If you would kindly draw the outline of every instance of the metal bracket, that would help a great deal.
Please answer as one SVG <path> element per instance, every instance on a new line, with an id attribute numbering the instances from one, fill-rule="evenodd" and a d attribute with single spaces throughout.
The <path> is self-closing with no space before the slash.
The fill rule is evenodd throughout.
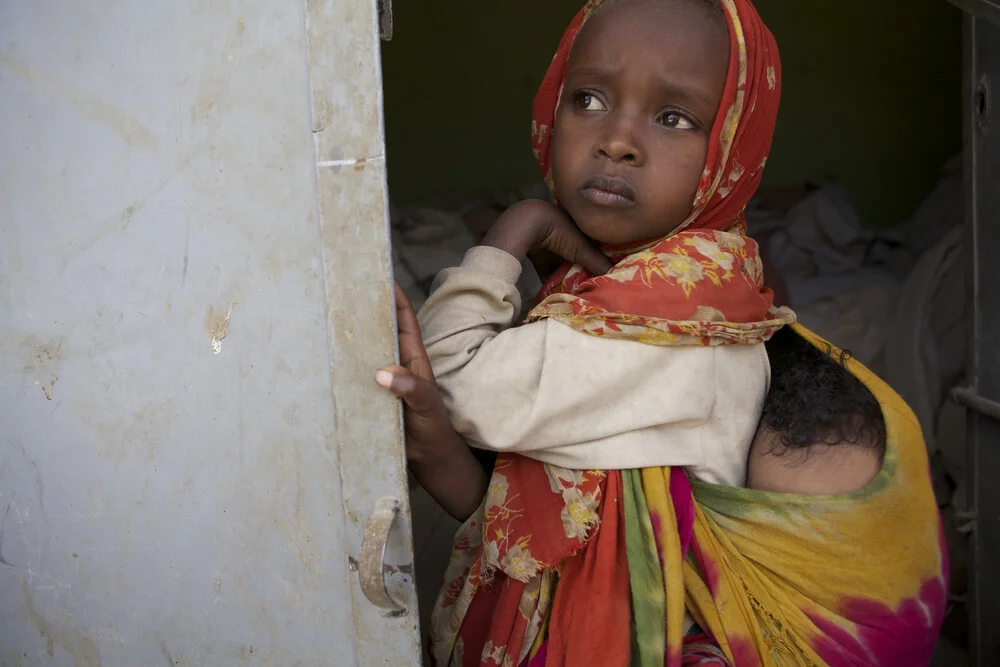
<path id="1" fill-rule="evenodd" d="M 972 387 L 959 387 L 951 390 L 950 395 L 951 399 L 957 403 L 984 416 L 1000 422 L 1000 403 L 980 396 Z"/>
<path id="2" fill-rule="evenodd" d="M 1000 4 L 992 0 L 947 0 L 952 4 L 969 13 L 977 17 L 988 21 L 995 24 L 1000 25 Z"/>
<path id="3" fill-rule="evenodd" d="M 974 511 L 955 511 L 953 518 L 953 521 L 957 531 L 961 533 L 966 534 L 973 532 L 975 529 L 977 521 L 977 513 Z"/>
<path id="4" fill-rule="evenodd" d="M 384 41 L 391 41 L 393 34 L 393 23 L 392 0 L 378 0 L 378 4 L 377 2 L 381 39 Z"/>
<path id="5" fill-rule="evenodd" d="M 400 511 L 400 502 L 397 498 L 387 497 L 377 501 L 367 522 L 361 545 L 358 569 L 361 588 L 366 598 L 377 607 L 398 612 L 404 609 L 389 595 L 384 576 L 385 569 L 384 561 L 386 547 L 392 526 Z"/>

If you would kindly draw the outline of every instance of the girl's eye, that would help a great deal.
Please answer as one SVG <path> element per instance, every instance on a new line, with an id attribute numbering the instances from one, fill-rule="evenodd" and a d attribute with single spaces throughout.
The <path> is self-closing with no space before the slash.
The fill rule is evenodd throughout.
<path id="1" fill-rule="evenodd" d="M 578 109 L 586 111 L 602 111 L 606 110 L 604 104 L 599 100 L 597 96 L 587 92 L 578 92 L 575 97 L 575 103 Z"/>
<path id="2" fill-rule="evenodd" d="M 660 118 L 660 123 L 669 128 L 684 130 L 694 129 L 695 125 L 681 114 L 676 112 L 665 112 Z"/>

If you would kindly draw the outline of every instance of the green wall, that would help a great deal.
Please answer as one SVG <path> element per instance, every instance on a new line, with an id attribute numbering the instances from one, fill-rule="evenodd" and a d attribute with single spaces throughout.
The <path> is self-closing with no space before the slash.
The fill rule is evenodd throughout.
<path id="1" fill-rule="evenodd" d="M 540 178 L 532 157 L 530 142 L 530 104 L 564 28 L 582 4 L 582 0 L 479 2 L 413 0 L 394 3 L 394 38 L 383 46 L 383 68 L 390 195 L 395 203 L 410 204 L 449 194 L 476 194 L 496 187 L 513 188 Z"/>
<path id="2" fill-rule="evenodd" d="M 844 185 L 868 226 L 885 226 L 906 220 L 936 182 L 943 162 L 961 149 L 961 12 L 943 0 L 884 0 L 877 2 L 818 0 L 757 0 L 758 10 L 773 32 L 781 50 L 784 75 L 783 97 L 772 154 L 765 175 L 765 183 L 783 185 L 834 178 Z"/>
<path id="3" fill-rule="evenodd" d="M 779 42 L 784 70 L 784 92 L 774 147 L 764 180 L 771 185 L 792 185 L 835 178 L 843 183 L 869 225 L 880 226 L 905 220 L 934 183 L 944 160 L 961 148 L 960 86 L 961 46 L 960 12 L 942 0 L 839 0 L 758 0 L 757 7 Z M 472 195 L 497 188 L 513 188 L 540 178 L 530 153 L 530 102 L 566 25 L 583 0 L 558 0 L 544 3 L 515 0 L 474 4 L 443 0 L 436 2 L 394 2 L 395 37 L 383 47 L 388 164 L 391 198 L 397 204 L 414 204 L 449 195 Z"/>

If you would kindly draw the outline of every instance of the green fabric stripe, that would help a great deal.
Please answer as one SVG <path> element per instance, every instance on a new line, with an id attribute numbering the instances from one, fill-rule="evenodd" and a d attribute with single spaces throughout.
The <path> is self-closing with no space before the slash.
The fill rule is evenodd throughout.
<path id="1" fill-rule="evenodd" d="M 639 470 L 622 470 L 626 547 L 631 593 L 632 620 L 630 625 L 632 634 L 632 653 L 631 666 L 636 667 L 662 667 L 665 663 L 666 632 L 665 589 L 654 535 L 643 491 Z"/>

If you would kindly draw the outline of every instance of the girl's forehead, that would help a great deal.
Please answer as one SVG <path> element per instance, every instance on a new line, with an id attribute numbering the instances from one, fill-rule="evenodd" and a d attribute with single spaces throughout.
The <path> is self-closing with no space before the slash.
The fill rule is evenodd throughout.
<path id="1" fill-rule="evenodd" d="M 619 0 L 604 3 L 583 26 L 573 46 L 569 60 L 569 74 L 580 68 L 606 67 L 618 69 L 653 60 L 665 66 L 700 71 L 708 61 L 717 62 L 724 67 L 728 64 L 729 45 L 729 31 L 724 17 L 707 9 L 702 0 Z"/>

